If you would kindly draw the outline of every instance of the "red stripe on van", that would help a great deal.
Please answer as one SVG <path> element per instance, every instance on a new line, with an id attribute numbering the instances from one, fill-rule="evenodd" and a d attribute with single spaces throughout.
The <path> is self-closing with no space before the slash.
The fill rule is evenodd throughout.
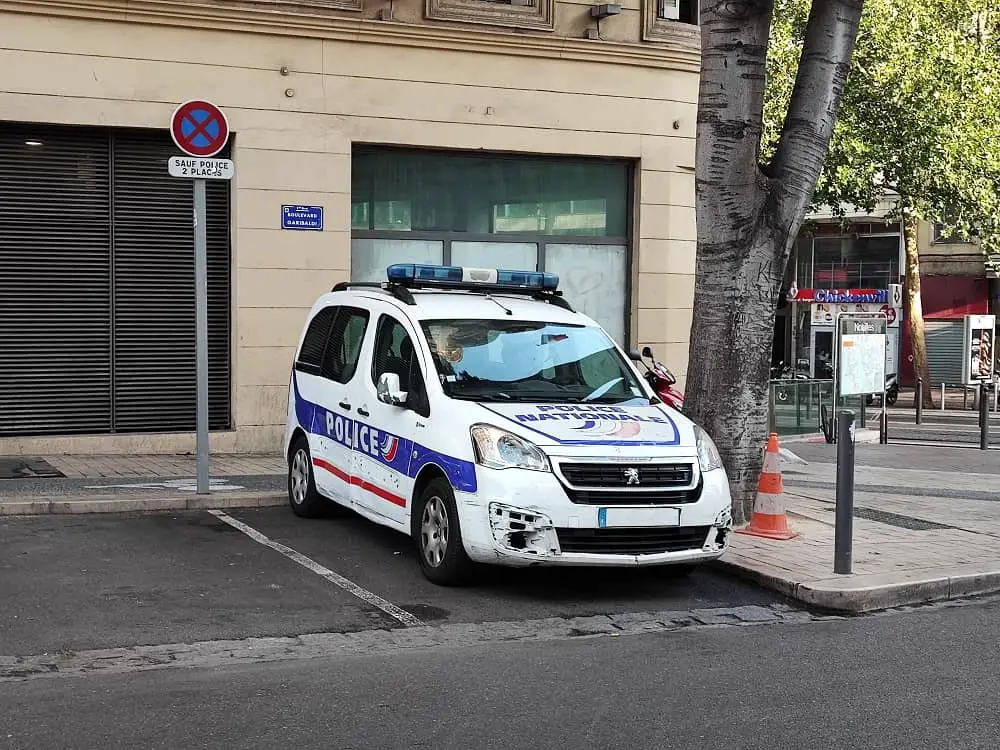
<path id="1" fill-rule="evenodd" d="M 319 458 L 313 458 L 313 462 L 314 466 L 321 468 L 333 474 L 343 481 L 360 488 L 400 507 L 406 507 L 406 499 L 381 488 L 364 480 L 360 477 L 352 477 L 329 462 Z"/>

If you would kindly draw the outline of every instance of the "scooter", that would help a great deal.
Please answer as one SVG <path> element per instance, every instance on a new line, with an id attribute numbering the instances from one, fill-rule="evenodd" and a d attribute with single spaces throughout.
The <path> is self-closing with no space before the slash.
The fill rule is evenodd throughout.
<path id="1" fill-rule="evenodd" d="M 895 404 L 899 395 L 899 385 L 897 373 L 891 373 L 886 376 L 885 399 L 885 406 L 891 406 Z M 869 394 L 866 398 L 866 405 L 873 405 L 875 395 L 881 394 Z"/>
<path id="2" fill-rule="evenodd" d="M 771 381 L 807 380 L 809 375 L 801 370 L 795 371 L 782 360 L 777 365 L 770 368 L 770 377 Z M 783 403 L 789 400 L 791 388 L 788 386 L 777 386 L 775 389 L 775 399 L 779 402 Z"/>
<path id="3" fill-rule="evenodd" d="M 630 358 L 634 361 L 642 363 L 646 370 L 643 376 L 657 395 L 669 406 L 678 411 L 683 409 L 684 399 L 683 394 L 673 387 L 676 383 L 676 378 L 668 368 L 661 362 L 656 359 L 651 347 L 645 346 L 641 353 L 634 351 L 630 352 Z M 645 359 L 649 359 L 653 366 L 646 364 Z"/>

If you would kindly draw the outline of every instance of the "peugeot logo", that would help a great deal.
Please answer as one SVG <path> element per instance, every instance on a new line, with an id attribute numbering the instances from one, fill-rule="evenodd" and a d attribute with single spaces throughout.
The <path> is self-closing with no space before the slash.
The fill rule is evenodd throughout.
<path id="1" fill-rule="evenodd" d="M 627 485 L 636 485 L 640 484 L 640 479 L 638 469 L 634 468 L 628 468 L 624 470 L 625 484 Z"/>

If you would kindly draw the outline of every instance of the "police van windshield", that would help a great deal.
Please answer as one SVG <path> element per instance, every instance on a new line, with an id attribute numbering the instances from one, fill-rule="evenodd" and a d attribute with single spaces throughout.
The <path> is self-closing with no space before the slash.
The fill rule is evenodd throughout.
<path id="1" fill-rule="evenodd" d="M 429 320 L 422 323 L 445 394 L 453 398 L 480 401 L 539 402 L 587 402 L 600 403 L 649 402 L 638 379 L 603 331 L 595 327 L 537 322 L 498 320 Z"/>

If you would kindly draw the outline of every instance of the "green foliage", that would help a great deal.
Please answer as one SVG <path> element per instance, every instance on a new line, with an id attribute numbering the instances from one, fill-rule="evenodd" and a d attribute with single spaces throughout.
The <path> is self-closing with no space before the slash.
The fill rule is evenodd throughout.
<path id="1" fill-rule="evenodd" d="M 943 223 L 956 232 L 978 234 L 986 251 L 1000 249 L 1000 18 L 991 11 L 996 0 L 866 0 L 850 75 L 831 145 L 814 197 L 814 205 L 851 205 L 872 211 L 887 188 L 902 196 L 898 209 L 918 218 Z M 769 52 L 762 158 L 769 159 L 777 142 L 802 48 L 810 0 L 776 0 Z"/>

